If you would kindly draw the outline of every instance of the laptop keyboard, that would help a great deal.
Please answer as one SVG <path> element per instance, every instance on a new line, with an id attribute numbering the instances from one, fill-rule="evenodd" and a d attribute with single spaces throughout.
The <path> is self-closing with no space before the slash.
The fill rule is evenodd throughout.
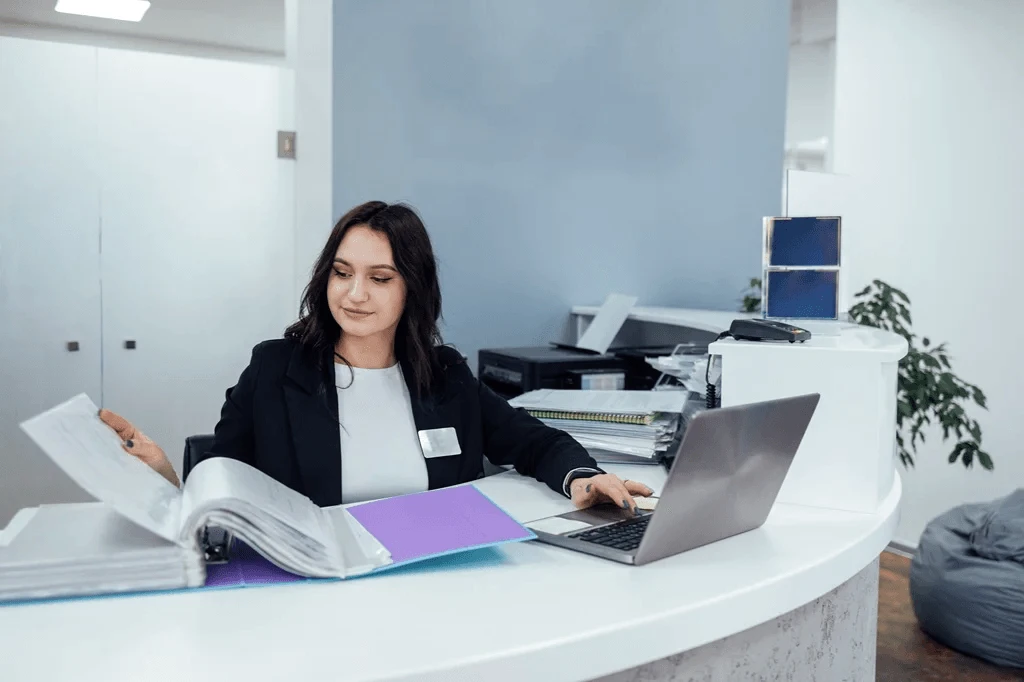
<path id="1" fill-rule="evenodd" d="M 641 516 L 593 529 L 583 531 L 569 535 L 569 537 L 601 545 L 622 551 L 631 551 L 637 549 L 651 519 L 652 514 L 646 514 Z"/>

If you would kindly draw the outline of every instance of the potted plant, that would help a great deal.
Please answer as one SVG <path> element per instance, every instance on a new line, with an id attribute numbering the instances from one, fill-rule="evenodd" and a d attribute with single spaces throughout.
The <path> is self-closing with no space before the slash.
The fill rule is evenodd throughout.
<path id="1" fill-rule="evenodd" d="M 977 461 L 984 469 L 992 470 L 994 465 L 990 455 L 982 449 L 982 433 L 979 424 L 967 414 L 966 406 L 973 403 L 987 410 L 986 397 L 980 388 L 961 379 L 954 373 L 945 343 L 934 344 L 928 337 L 919 337 L 911 331 L 910 301 L 904 292 L 878 279 L 854 295 L 855 304 L 849 310 L 850 321 L 897 333 L 908 341 L 909 351 L 899 364 L 897 400 L 897 444 L 899 457 L 904 466 L 913 466 L 918 444 L 925 442 L 925 427 L 933 424 L 941 427 L 944 442 L 954 435 L 956 441 L 948 457 L 949 464 L 959 460 L 968 469 Z M 743 293 L 740 310 L 748 313 L 759 312 L 761 304 L 761 280 L 753 278 Z"/>

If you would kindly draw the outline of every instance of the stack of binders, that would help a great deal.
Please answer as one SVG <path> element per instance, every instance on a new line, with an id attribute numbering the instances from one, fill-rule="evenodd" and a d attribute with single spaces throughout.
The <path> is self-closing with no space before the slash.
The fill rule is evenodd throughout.
<path id="1" fill-rule="evenodd" d="M 194 468 L 180 490 L 139 460 L 125 453 L 116 434 L 98 419 L 98 408 L 84 393 L 21 424 L 22 428 L 63 471 L 99 501 L 91 503 L 46 505 L 20 511 L 6 528 L 0 529 L 0 603 L 97 595 L 204 588 L 242 587 L 312 579 L 338 580 L 384 571 L 436 557 L 535 538 L 534 533 L 509 516 L 472 484 L 439 489 L 342 506 L 322 507 L 246 463 L 222 456 L 206 459 Z M 208 527 L 228 532 L 233 539 L 226 564 L 213 561 L 202 539 Z"/>
<path id="2" fill-rule="evenodd" d="M 546 424 L 566 432 L 586 448 L 598 463 L 658 463 L 663 459 L 678 436 L 690 404 L 688 391 L 590 391 L 543 389 L 524 394 L 513 399 L 510 404 L 523 409 Z"/>

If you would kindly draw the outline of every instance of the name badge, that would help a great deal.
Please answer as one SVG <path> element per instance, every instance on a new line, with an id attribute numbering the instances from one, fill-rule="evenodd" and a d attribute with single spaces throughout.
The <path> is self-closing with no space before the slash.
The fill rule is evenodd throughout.
<path id="1" fill-rule="evenodd" d="M 418 432 L 419 439 L 424 458 L 430 458 L 452 456 L 461 454 L 461 449 L 455 428 L 451 427 L 423 430 Z"/>

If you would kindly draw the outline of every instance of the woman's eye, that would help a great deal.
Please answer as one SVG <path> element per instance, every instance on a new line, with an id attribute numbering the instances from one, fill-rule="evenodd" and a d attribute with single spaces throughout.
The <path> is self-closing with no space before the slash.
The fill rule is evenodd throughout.
<path id="1" fill-rule="evenodd" d="M 337 275 L 342 278 L 348 278 L 350 275 L 347 273 L 335 269 L 334 271 L 336 275 Z"/>
<path id="2" fill-rule="evenodd" d="M 373 280 L 378 283 L 383 284 L 388 282 L 391 281 L 391 278 L 386 278 L 374 277 Z"/>

